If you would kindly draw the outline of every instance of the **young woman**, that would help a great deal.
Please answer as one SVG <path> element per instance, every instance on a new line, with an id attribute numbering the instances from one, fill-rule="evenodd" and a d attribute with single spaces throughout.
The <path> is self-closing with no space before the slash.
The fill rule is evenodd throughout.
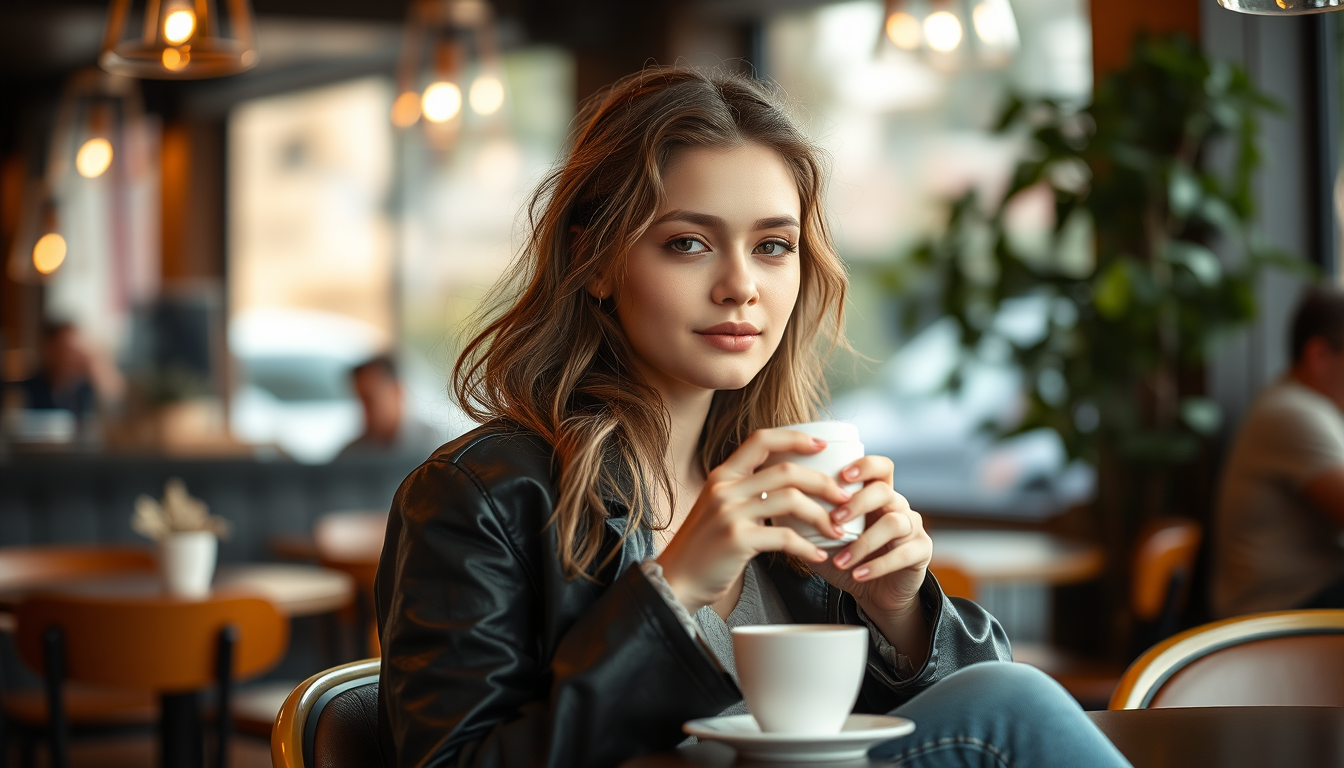
<path id="1" fill-rule="evenodd" d="M 997 622 L 971 601 L 947 598 L 927 571 L 932 545 L 919 517 L 892 487 L 892 463 L 868 455 L 841 473 L 863 488 L 850 496 L 830 477 L 787 463 L 759 469 L 774 452 L 813 453 L 824 444 L 778 426 L 814 420 L 823 404 L 822 348 L 839 343 L 846 278 L 822 217 L 824 174 L 817 152 L 791 123 L 768 88 L 739 76 L 652 68 L 621 81 L 585 106 L 567 161 L 542 185 L 531 207 L 532 233 L 500 315 L 470 343 L 454 371 L 455 397 L 483 426 L 443 447 L 405 480 L 394 502 L 376 590 L 383 655 L 379 727 L 388 766 L 614 766 L 635 755 L 676 746 L 684 720 L 742 710 L 727 639 L 730 626 L 754 623 L 846 623 L 869 627 L 873 647 L 858 705 L 862 712 L 896 712 L 917 722 L 916 734 L 878 748 L 904 765 L 1125 766 L 1123 759 L 1052 680 L 1010 661 L 1008 642 Z M 831 556 L 770 518 L 791 514 L 838 538 L 837 524 L 863 514 L 866 533 Z M 830 515 L 813 498 L 837 505 Z"/>

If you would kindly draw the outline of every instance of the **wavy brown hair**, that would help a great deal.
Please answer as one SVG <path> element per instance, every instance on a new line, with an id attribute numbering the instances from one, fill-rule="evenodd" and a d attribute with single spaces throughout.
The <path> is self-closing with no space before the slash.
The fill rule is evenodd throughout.
<path id="1" fill-rule="evenodd" d="M 552 520 L 565 575 L 592 579 L 617 553 L 611 550 L 599 563 L 610 500 L 628 509 L 626 536 L 640 527 L 664 528 L 669 521 L 652 519 L 654 494 L 662 493 L 675 509 L 675 485 L 665 457 L 670 435 L 669 416 L 657 392 L 639 379 L 630 363 L 632 352 L 612 309 L 590 296 L 586 287 L 596 275 L 620 276 L 625 254 L 652 222 L 663 196 L 662 174 L 672 153 L 682 147 L 730 147 L 756 143 L 777 151 L 792 173 L 801 199 L 800 293 L 777 350 L 757 376 L 742 389 L 716 392 L 701 438 L 700 459 L 705 472 L 718 465 L 755 429 L 814 420 L 826 398 L 824 358 L 842 340 L 842 312 L 848 281 L 824 220 L 822 198 L 825 176 L 821 153 L 788 118 L 779 94 L 771 86 L 733 73 L 682 68 L 650 68 L 620 80 L 585 103 L 578 117 L 567 158 L 540 184 L 528 207 L 530 231 L 524 248 L 483 317 L 494 318 L 466 345 L 453 370 L 452 391 L 460 406 L 477 422 L 503 419 L 540 434 L 555 450 L 559 473 L 559 495 Z"/>

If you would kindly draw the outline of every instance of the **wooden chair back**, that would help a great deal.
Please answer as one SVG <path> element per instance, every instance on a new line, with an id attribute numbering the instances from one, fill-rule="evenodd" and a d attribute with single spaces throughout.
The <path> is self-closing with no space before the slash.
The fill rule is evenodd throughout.
<path id="1" fill-rule="evenodd" d="M 1166 639 L 1140 656 L 1123 675 L 1110 702 L 1109 709 L 1196 706 L 1344 706 L 1344 610 L 1304 610 L 1254 614 L 1203 625 Z"/>
<path id="2" fill-rule="evenodd" d="M 951 597 L 960 597 L 975 600 L 977 591 L 975 580 L 969 573 L 957 566 L 948 564 L 941 564 L 931 570 L 945 593 Z"/>
<path id="3" fill-rule="evenodd" d="M 64 634 L 66 678 L 71 681 L 160 692 L 184 692 L 205 689 L 216 681 L 217 646 L 221 630 L 231 625 L 238 635 L 232 657 L 233 679 L 256 676 L 277 664 L 287 645 L 289 623 L 268 600 L 249 596 L 219 596 L 201 600 L 185 600 L 168 597 L 126 598 L 50 595 L 27 598 L 18 606 L 16 647 L 22 660 L 35 670 L 44 670 L 43 635 L 49 627 L 59 626 Z"/>
<path id="4" fill-rule="evenodd" d="M 1203 534 L 1202 526 L 1194 520 L 1174 518 L 1157 521 L 1149 526 L 1141 536 L 1134 555 L 1131 606 L 1135 618 L 1144 622 L 1157 622 L 1166 612 L 1182 610 L 1187 596 L 1196 558 Z"/>
<path id="5" fill-rule="evenodd" d="M 60 581 L 107 574 L 151 573 L 157 571 L 157 559 L 149 548 L 121 545 L 59 545 L 55 546 L 34 546 L 0 547 L 0 590 L 22 589 Z"/>

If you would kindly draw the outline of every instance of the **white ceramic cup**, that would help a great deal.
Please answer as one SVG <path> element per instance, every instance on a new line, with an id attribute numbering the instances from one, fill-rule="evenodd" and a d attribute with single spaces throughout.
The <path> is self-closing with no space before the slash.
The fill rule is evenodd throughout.
<path id="1" fill-rule="evenodd" d="M 762 469 L 784 462 L 790 462 L 819 471 L 838 480 L 842 469 L 865 455 L 864 447 L 859 438 L 858 428 L 853 424 L 837 421 L 825 421 L 786 426 L 782 428 L 798 431 L 827 442 L 826 448 L 815 454 L 775 453 L 760 467 Z M 845 535 L 838 539 L 829 538 L 818 531 L 811 525 L 791 515 L 772 518 L 773 525 L 784 525 L 792 528 L 813 544 L 822 548 L 838 548 L 855 540 L 865 529 L 866 523 L 863 515 L 842 524 Z M 853 494 L 862 488 L 862 483 L 840 484 Z M 816 498 L 820 505 L 829 512 L 835 506 Z"/>
<path id="2" fill-rule="evenodd" d="M 758 625 L 732 629 L 734 657 L 742 692 L 748 709 L 763 732 L 788 733 L 802 735 L 826 735 L 838 733 L 853 709 L 860 689 L 866 664 L 869 635 L 867 628 L 839 625 Z"/>
<path id="3" fill-rule="evenodd" d="M 164 588 L 169 595 L 186 598 L 201 598 L 209 595 L 217 559 L 218 539 L 214 532 L 202 530 L 167 533 L 160 542 L 160 567 Z"/>

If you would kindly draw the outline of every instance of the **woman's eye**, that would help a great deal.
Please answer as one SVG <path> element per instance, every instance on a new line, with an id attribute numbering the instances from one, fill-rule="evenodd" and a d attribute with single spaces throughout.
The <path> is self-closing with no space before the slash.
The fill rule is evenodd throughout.
<path id="1" fill-rule="evenodd" d="M 706 246 L 699 240 L 692 238 L 681 238 L 670 241 L 668 244 L 671 249 L 677 252 L 686 254 L 701 253 L 708 250 Z"/>
<path id="2" fill-rule="evenodd" d="M 792 250 L 789 244 L 779 241 L 768 241 L 757 246 L 757 252 L 769 256 L 779 256 L 789 252 Z"/>

